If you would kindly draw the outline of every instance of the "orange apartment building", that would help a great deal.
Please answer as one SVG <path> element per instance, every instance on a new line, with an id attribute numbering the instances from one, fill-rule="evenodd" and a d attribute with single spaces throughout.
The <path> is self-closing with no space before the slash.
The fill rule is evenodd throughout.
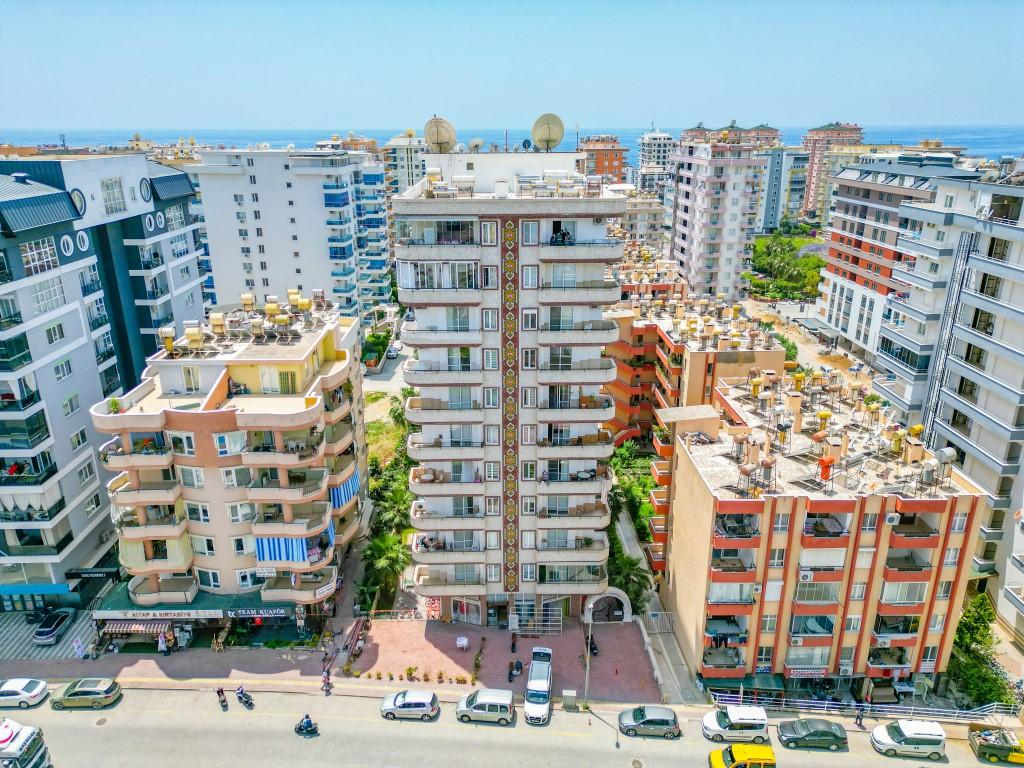
<path id="1" fill-rule="evenodd" d="M 808 154 L 803 214 L 823 220 L 827 217 L 825 203 L 821 190 L 827 183 L 827 166 L 826 157 L 831 147 L 840 146 L 858 145 L 863 143 L 863 132 L 859 124 L 832 122 L 810 130 L 803 136 L 802 143 Z"/>
<path id="2" fill-rule="evenodd" d="M 953 467 L 954 450 L 926 451 L 917 426 L 907 430 L 892 422 L 877 404 L 864 404 L 865 388 L 852 389 L 820 372 L 787 374 L 754 366 L 744 377 L 718 379 L 711 404 L 658 410 L 658 421 L 672 433 L 658 451 L 672 463 L 666 484 L 650 493 L 657 519 L 655 538 L 665 563 L 660 593 L 665 609 L 676 614 L 674 630 L 688 664 L 706 690 L 725 692 L 740 688 L 753 694 L 801 696 L 801 688 L 815 688 L 877 703 L 892 702 L 912 691 L 922 675 L 941 688 L 966 590 L 984 502 L 983 491 Z"/>
<path id="3" fill-rule="evenodd" d="M 585 153 L 586 157 L 578 163 L 578 171 L 588 176 L 599 176 L 617 183 L 623 183 L 626 179 L 626 162 L 625 158 L 626 148 L 620 144 L 618 137 L 611 135 L 598 135 L 587 137 L 580 141 L 576 151 Z"/>

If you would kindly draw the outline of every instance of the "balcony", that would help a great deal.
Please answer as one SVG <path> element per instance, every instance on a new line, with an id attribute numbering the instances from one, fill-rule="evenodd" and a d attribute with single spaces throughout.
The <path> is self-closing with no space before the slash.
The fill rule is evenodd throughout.
<path id="1" fill-rule="evenodd" d="M 719 515 L 716 520 L 715 528 L 713 534 L 713 547 L 721 549 L 756 549 L 760 547 L 761 539 L 757 518 L 743 515 Z"/>
<path id="2" fill-rule="evenodd" d="M 618 340 L 619 326 L 617 322 L 610 320 L 589 320 L 568 324 L 542 324 L 538 333 L 538 344 L 542 346 L 574 346 L 597 345 L 604 346 Z"/>
<path id="3" fill-rule="evenodd" d="M 701 675 L 706 678 L 740 678 L 745 677 L 746 673 L 745 663 L 741 651 L 737 648 L 722 647 L 718 648 L 704 648 L 702 656 L 700 670 Z"/>
<path id="4" fill-rule="evenodd" d="M 249 445 L 241 455 L 243 466 L 273 466 L 277 467 L 304 466 L 319 460 L 324 455 L 324 432 L 318 431 L 303 439 L 289 439 L 286 435 L 282 451 L 274 445 L 258 444 Z"/>
<path id="5" fill-rule="evenodd" d="M 664 515 L 652 515 L 648 520 L 648 526 L 654 542 L 661 544 L 667 543 L 668 527 L 668 517 Z"/>
<path id="6" fill-rule="evenodd" d="M 712 558 L 710 566 L 710 578 L 711 582 L 728 583 L 754 583 L 756 576 L 756 570 L 752 558 L 748 561 L 738 557 Z"/>
<path id="7" fill-rule="evenodd" d="M 479 401 L 455 403 L 434 398 L 416 397 L 411 397 L 406 400 L 405 409 L 405 415 L 408 421 L 413 424 L 453 424 L 482 423 L 484 415 Z"/>
<path id="8" fill-rule="evenodd" d="M 460 506 L 449 509 L 432 508 L 425 500 L 415 500 L 412 505 L 410 517 L 412 527 L 421 530 L 430 531 L 449 530 L 472 530 L 482 528 L 484 520 L 483 511 L 479 505 L 467 506 Z M 439 504 L 439 500 L 434 500 L 433 504 Z"/>
<path id="9" fill-rule="evenodd" d="M 604 565 L 554 564 L 540 564 L 538 567 L 537 594 L 580 595 L 599 594 L 607 590 L 608 578 Z"/>
<path id="10" fill-rule="evenodd" d="M 108 346 L 98 347 L 94 350 L 97 363 L 100 364 L 115 357 L 115 351 L 113 345 L 106 345 Z"/>
<path id="11" fill-rule="evenodd" d="M 20 397 L 13 392 L 5 392 L 0 395 L 0 411 L 24 411 L 40 402 L 41 398 L 38 391 L 34 391 Z"/>
<path id="12" fill-rule="evenodd" d="M 109 317 L 105 314 L 89 317 L 89 326 L 91 331 L 96 331 L 110 323 Z"/>
<path id="13" fill-rule="evenodd" d="M 149 577 L 140 575 L 132 578 L 128 584 L 128 594 L 133 604 L 142 607 L 148 607 L 165 604 L 187 604 L 192 602 L 198 593 L 198 583 L 194 577 L 177 577 L 162 579 L 153 580 Z"/>
<path id="14" fill-rule="evenodd" d="M 869 651 L 865 672 L 868 677 L 883 678 L 889 678 L 894 676 L 905 677 L 910 670 L 909 652 L 904 648 L 874 648 Z"/>
<path id="15" fill-rule="evenodd" d="M 169 573 L 187 571 L 192 567 L 193 555 L 190 538 L 185 534 L 177 538 L 148 541 L 140 541 L 120 539 L 118 556 L 120 564 L 134 575 Z"/>
<path id="16" fill-rule="evenodd" d="M 667 489 L 660 488 L 656 488 L 650 491 L 648 499 L 654 510 L 655 514 L 666 515 L 670 513 L 670 500 Z"/>
<path id="17" fill-rule="evenodd" d="M 410 458 L 417 461 L 455 460 L 478 459 L 483 457 L 483 442 L 465 440 L 453 442 L 449 439 L 438 436 L 431 440 L 426 438 L 420 433 L 411 433 L 407 438 L 407 451 Z"/>
<path id="18" fill-rule="evenodd" d="M 624 240 L 609 238 L 582 240 L 572 239 L 566 242 L 550 242 L 541 244 L 539 250 L 539 260 L 543 263 L 548 262 L 567 263 L 611 263 L 622 260 Z"/>
<path id="19" fill-rule="evenodd" d="M 602 423 L 612 420 L 615 416 L 615 404 L 612 398 L 604 395 L 590 396 L 583 396 L 552 400 L 543 400 L 538 404 L 537 417 L 537 422 L 563 422 L 580 421 Z"/>
<path id="20" fill-rule="evenodd" d="M 461 573 L 457 576 L 453 571 L 439 570 L 433 570 L 421 566 L 414 571 L 414 588 L 418 595 L 425 596 L 453 596 L 476 595 L 482 596 L 486 594 L 486 585 L 481 569 L 476 569 L 466 573 Z"/>
<path id="21" fill-rule="evenodd" d="M 891 549 L 884 566 L 883 577 L 886 582 L 900 582 L 904 581 L 917 582 L 929 580 L 932 567 L 929 563 L 909 554 L 893 554 Z"/>
<path id="22" fill-rule="evenodd" d="M 596 280 L 594 281 L 577 281 L 571 284 L 557 285 L 547 282 L 542 283 L 538 295 L 539 304 L 570 305 L 606 305 L 615 303 L 620 299 L 621 289 L 617 281 L 611 280 Z"/>
<path id="23" fill-rule="evenodd" d="M 266 602 L 289 602 L 306 605 L 319 603 L 333 594 L 337 588 L 337 567 L 327 567 L 314 572 L 298 574 L 293 584 L 292 575 L 272 577 L 266 580 L 260 589 L 261 599 Z"/>
<path id="24" fill-rule="evenodd" d="M 174 504 L 181 495 L 182 491 L 181 483 L 176 480 L 166 480 L 153 481 L 143 480 L 136 482 L 132 482 L 127 472 L 122 472 L 107 483 L 107 488 L 113 502 L 122 506 Z"/>
<path id="25" fill-rule="evenodd" d="M 473 329 L 465 328 L 439 328 L 435 326 L 421 326 L 417 323 L 405 322 L 402 327 L 401 339 L 406 344 L 412 347 L 434 347 L 453 346 L 457 347 L 478 346 L 482 345 L 482 331 L 478 328 Z"/>
<path id="26" fill-rule="evenodd" d="M 653 445 L 655 452 L 660 458 L 669 459 L 673 456 L 674 450 L 672 438 L 671 434 L 667 434 L 656 430 L 653 440 Z"/>
<path id="27" fill-rule="evenodd" d="M 27 557 L 51 557 L 59 555 L 74 541 L 73 532 L 69 532 L 54 544 L 32 544 L 12 545 L 0 540 L 0 557 L 10 557 L 14 558 Z"/>
<path id="28" fill-rule="evenodd" d="M 12 328 L 22 323 L 22 316 L 20 312 L 12 312 L 7 314 L 0 314 L 0 331 Z"/>
<path id="29" fill-rule="evenodd" d="M 889 542 L 890 548 L 906 549 L 913 548 L 936 548 L 939 544 L 939 533 L 920 518 L 916 518 L 907 522 L 901 522 L 893 526 Z"/>
<path id="30" fill-rule="evenodd" d="M 140 541 L 148 539 L 178 539 L 186 532 L 188 521 L 182 502 L 172 506 L 145 505 L 137 507 L 128 512 L 122 512 L 115 523 L 120 537 L 125 541 Z M 146 516 L 144 522 L 138 510 L 143 510 Z"/>
<path id="31" fill-rule="evenodd" d="M 805 522 L 802 533 L 801 540 L 803 548 L 847 548 L 850 540 L 849 532 L 841 520 L 831 515 L 809 516 Z"/>
<path id="32" fill-rule="evenodd" d="M 31 352 L 28 349 L 20 352 L 14 353 L 0 352 L 0 371 L 8 372 L 17 370 L 26 365 L 32 362 Z"/>
<path id="33" fill-rule="evenodd" d="M 597 468 L 559 473 L 550 473 L 546 470 L 542 472 L 539 479 L 540 485 L 538 492 L 544 494 L 584 495 L 593 495 L 604 494 L 608 491 L 611 480 L 610 474 L 604 466 L 598 466 Z"/>
<path id="34" fill-rule="evenodd" d="M 270 395 L 236 394 L 230 397 L 228 404 L 236 409 L 235 419 L 239 429 L 262 430 L 295 430 L 317 425 L 323 416 L 324 411 L 323 398 L 316 396 L 309 396 L 281 394 Z"/>
<path id="35" fill-rule="evenodd" d="M 99 292 L 102 288 L 102 283 L 98 280 L 84 281 L 81 282 L 81 291 L 83 297 Z"/>
<path id="36" fill-rule="evenodd" d="M 444 362 L 408 359 L 403 365 L 403 376 L 406 384 L 412 386 L 435 385 L 446 385 L 479 386 L 483 380 L 483 374 L 479 364 L 451 364 Z M 403 341 L 407 338 L 403 332 Z"/>
<path id="37" fill-rule="evenodd" d="M 588 360 L 576 361 L 569 365 L 546 362 L 542 363 L 537 373 L 537 380 L 539 385 L 566 384 L 607 384 L 615 380 L 616 376 L 615 361 L 610 358 L 597 358 Z"/>
<path id="38" fill-rule="evenodd" d="M 877 647 L 915 647 L 919 638 L 921 626 L 920 620 L 881 616 L 877 618 L 875 627 L 872 633 L 872 643 Z"/>
<path id="39" fill-rule="evenodd" d="M 56 475 L 58 470 L 56 464 L 50 464 L 37 471 L 33 470 L 29 464 L 16 460 L 0 460 L 0 487 L 12 487 L 23 488 L 29 486 L 39 486 Z"/>
<path id="40" fill-rule="evenodd" d="M 409 473 L 408 481 L 410 491 L 419 496 L 460 496 L 479 495 L 483 493 L 483 479 L 478 469 L 474 470 L 465 469 L 461 475 L 455 476 L 450 472 L 444 470 L 421 466 L 412 468 Z"/>
<path id="41" fill-rule="evenodd" d="M 542 459 L 608 459 L 614 451 L 614 442 L 610 432 L 602 430 L 595 434 L 572 437 L 563 437 L 554 439 L 540 438 L 537 442 L 537 458 Z"/>
<path id="42" fill-rule="evenodd" d="M 277 536 L 296 537 L 304 537 L 322 533 L 331 523 L 331 505 L 327 502 L 314 502 L 307 504 L 295 505 L 288 508 L 275 504 L 264 505 L 252 521 L 252 535 L 260 537 L 273 537 Z"/>
<path id="43" fill-rule="evenodd" d="M 564 562 L 569 563 L 598 563 L 603 562 L 607 559 L 609 546 L 606 534 L 598 532 L 582 534 L 577 534 L 573 537 L 541 536 L 537 542 L 537 562 L 542 563 Z"/>
<path id="44" fill-rule="evenodd" d="M 610 512 L 606 504 L 602 502 L 589 502 L 562 509 L 542 507 L 539 511 L 537 521 L 537 529 L 577 529 L 584 527 L 595 530 L 605 528 L 610 522 Z"/>
<path id="45" fill-rule="evenodd" d="M 400 305 L 415 307 L 458 305 L 463 306 L 480 305 L 482 297 L 481 289 L 475 288 L 405 288 L 398 286 L 398 298 Z"/>
<path id="46" fill-rule="evenodd" d="M 655 461 L 651 463 L 651 472 L 656 484 L 660 487 L 666 487 L 671 485 L 672 477 L 671 463 L 665 459 L 661 461 Z"/>
<path id="47" fill-rule="evenodd" d="M 483 563 L 485 559 L 482 537 L 474 535 L 472 539 L 456 539 L 449 533 L 433 532 L 431 533 L 415 533 L 410 538 L 410 543 L 413 563 L 426 564 Z"/>
<path id="48" fill-rule="evenodd" d="M 295 503 L 310 501 L 326 492 L 328 475 L 326 469 L 306 469 L 302 470 L 288 470 L 287 475 L 287 485 L 283 485 L 279 479 L 274 479 L 267 473 L 256 474 L 247 488 L 247 499 L 254 502 L 279 503 Z"/>
<path id="49" fill-rule="evenodd" d="M 746 628 L 739 623 L 735 618 L 729 617 L 711 618 L 706 621 L 704 633 L 704 647 L 714 646 L 717 639 L 720 643 L 724 642 L 726 647 L 736 647 L 746 645 L 749 639 L 749 634 Z M 724 647 L 718 644 L 718 648 Z"/>

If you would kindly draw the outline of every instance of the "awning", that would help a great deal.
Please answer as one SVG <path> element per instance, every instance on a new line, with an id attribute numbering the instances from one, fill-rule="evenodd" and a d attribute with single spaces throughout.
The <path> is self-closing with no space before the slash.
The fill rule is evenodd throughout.
<path id="1" fill-rule="evenodd" d="M 742 678 L 702 678 L 705 688 L 721 690 L 739 690 L 742 684 L 745 693 L 762 692 L 784 692 L 786 687 L 782 675 L 759 673 L 757 674 L 749 674 Z"/>
<path id="2" fill-rule="evenodd" d="M 152 620 L 148 621 L 118 620 L 107 621 L 102 629 L 102 633 L 113 634 L 150 634 L 155 635 L 167 632 L 171 626 L 170 622 L 166 621 Z"/>

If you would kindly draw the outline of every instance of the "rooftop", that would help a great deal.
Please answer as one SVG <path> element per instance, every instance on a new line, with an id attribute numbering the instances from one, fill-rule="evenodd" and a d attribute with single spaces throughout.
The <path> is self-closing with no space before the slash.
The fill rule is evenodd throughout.
<path id="1" fill-rule="evenodd" d="M 720 498 L 755 498 L 772 494 L 808 496 L 818 498 L 850 498 L 877 493 L 914 498 L 943 498 L 953 495 L 985 493 L 954 468 L 955 450 L 946 448 L 930 454 L 919 437 L 924 429 L 919 424 L 909 427 L 893 422 L 881 402 L 864 403 L 868 387 L 847 385 L 837 371 L 787 372 L 752 369 L 745 379 L 719 379 L 714 396 L 725 417 L 725 427 L 718 434 L 680 437 L 706 483 Z"/>

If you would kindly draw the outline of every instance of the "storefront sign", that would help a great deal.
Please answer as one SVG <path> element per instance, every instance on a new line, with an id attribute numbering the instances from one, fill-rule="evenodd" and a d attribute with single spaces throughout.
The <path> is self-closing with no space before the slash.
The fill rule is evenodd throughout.
<path id="1" fill-rule="evenodd" d="M 244 618 L 267 617 L 284 617 L 288 616 L 288 612 L 286 608 L 282 607 L 263 607 L 259 608 L 250 608 L 228 609 L 226 613 L 227 618 Z"/>
<path id="2" fill-rule="evenodd" d="M 94 578 L 117 578 L 120 574 L 120 567 L 95 567 L 91 568 L 70 569 L 65 572 L 65 578 L 72 578 L 87 579 Z"/>
<path id="3" fill-rule="evenodd" d="M 786 670 L 786 676 L 792 678 L 817 678 L 824 677 L 826 670 L 817 668 L 809 669 L 796 669 L 790 668 Z"/>
<path id="4" fill-rule="evenodd" d="M 333 593 L 335 589 L 335 584 L 331 582 L 318 588 L 314 593 L 314 598 L 318 600 L 322 599 Z"/>
<path id="5" fill-rule="evenodd" d="M 105 620 L 112 619 L 134 619 L 138 620 L 155 619 L 175 620 L 180 619 L 218 619 L 224 617 L 224 612 L 220 610 L 156 610 L 152 611 L 142 610 L 128 610 L 124 611 L 112 610 L 98 610 L 93 612 L 93 618 Z"/>
<path id="6" fill-rule="evenodd" d="M 255 570 L 255 574 L 257 577 L 270 578 L 277 576 L 277 571 L 275 568 L 261 567 L 257 567 Z"/>
<path id="7" fill-rule="evenodd" d="M 772 670 L 770 664 L 764 665 L 757 666 L 755 670 L 757 674 L 770 674 Z"/>

